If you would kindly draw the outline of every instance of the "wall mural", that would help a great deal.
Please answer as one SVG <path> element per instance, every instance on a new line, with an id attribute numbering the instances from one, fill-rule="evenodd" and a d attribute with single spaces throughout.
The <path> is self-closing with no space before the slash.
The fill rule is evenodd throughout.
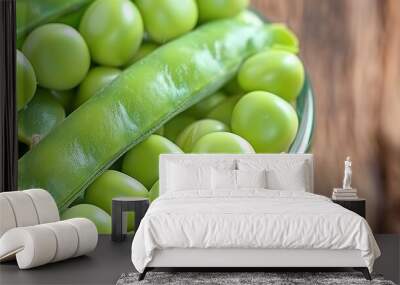
<path id="1" fill-rule="evenodd" d="M 232 1 L 231 9 L 218 14 L 218 8 L 192 1 L 171 1 L 159 7 L 160 2 L 147 0 L 79 0 L 39 1 L 17 0 L 17 95 L 19 152 L 18 171 L 18 189 L 41 188 L 48 190 L 55 199 L 64 219 L 83 216 L 94 221 L 100 233 L 111 233 L 111 198 L 118 196 L 148 197 L 152 202 L 158 195 L 158 155 L 164 153 L 302 153 L 310 151 L 316 114 L 315 97 L 311 89 L 312 81 L 305 75 L 307 67 L 298 54 L 304 44 L 285 24 L 270 24 L 261 14 L 263 7 L 254 12 L 245 10 L 249 4 L 247 0 Z M 154 12 L 161 8 L 171 18 L 165 21 Z M 179 2 L 180 11 L 173 7 Z"/>

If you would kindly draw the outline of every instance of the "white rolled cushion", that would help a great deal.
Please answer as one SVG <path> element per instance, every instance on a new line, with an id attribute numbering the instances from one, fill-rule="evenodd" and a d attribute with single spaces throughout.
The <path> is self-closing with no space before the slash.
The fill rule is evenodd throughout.
<path id="1" fill-rule="evenodd" d="M 61 221 L 52 223 L 44 224 L 42 225 L 52 230 L 56 237 L 57 246 L 55 254 L 51 262 L 55 262 L 69 258 L 75 255 L 78 248 L 78 244 L 79 240 L 77 231 L 73 227 L 71 224 L 64 221 Z"/>
<path id="2" fill-rule="evenodd" d="M 227 190 L 231 191 L 236 190 L 237 186 L 236 185 L 236 170 L 224 169 L 217 169 L 213 168 L 211 172 L 212 189 L 215 191 L 222 190 Z"/>
<path id="3" fill-rule="evenodd" d="M 14 214 L 16 222 L 16 227 L 23 227 L 27 226 L 36 225 L 39 223 L 38 215 L 35 208 L 33 201 L 30 196 L 22 191 L 16 191 L 12 192 L 4 192 L 0 194 L 6 198 L 9 202 Z"/>
<path id="4" fill-rule="evenodd" d="M 237 187 L 238 189 L 243 188 L 267 188 L 267 171 L 265 170 L 236 170 L 236 175 Z"/>
<path id="5" fill-rule="evenodd" d="M 63 221 L 70 224 L 76 229 L 78 236 L 78 247 L 74 255 L 74 257 L 82 255 L 87 253 L 95 249 L 97 245 L 98 239 L 98 234 L 97 229 L 94 223 L 88 219 L 84 218 L 75 218 Z"/>
<path id="6" fill-rule="evenodd" d="M 90 220 L 83 218 L 77 218 L 58 222 L 25 227 L 20 227 L 9 230 L 0 238 L 0 261 L 8 260 L 15 256 L 20 269 L 26 269 L 36 267 L 47 263 L 54 262 L 88 253 L 96 247 L 98 238 L 96 226 Z"/>
<path id="7" fill-rule="evenodd" d="M 53 198 L 50 193 L 45 190 L 41 189 L 32 189 L 28 190 L 24 190 L 23 192 L 29 195 L 33 202 L 38 216 L 39 222 L 41 224 L 55 222 L 60 220 L 58 209 L 56 204 Z"/>
<path id="8" fill-rule="evenodd" d="M 56 238 L 52 230 L 42 225 L 35 225 L 37 226 L 21 227 L 15 228 L 8 231 L 0 238 L 0 259 L 1 261 L 9 259 L 15 255 L 20 269 L 26 269 L 42 265 L 50 262 L 55 257 L 57 245 Z"/>
<path id="9" fill-rule="evenodd" d="M 184 191 L 196 189 L 211 189 L 211 167 L 201 167 L 193 166 L 189 167 L 184 165 L 171 163 L 168 170 L 169 175 L 167 181 L 167 191 Z"/>
<path id="10" fill-rule="evenodd" d="M 9 201 L 4 196 L 0 195 L 0 237 L 6 232 L 11 229 L 17 227 L 16 222 L 13 210 L 11 206 Z"/>

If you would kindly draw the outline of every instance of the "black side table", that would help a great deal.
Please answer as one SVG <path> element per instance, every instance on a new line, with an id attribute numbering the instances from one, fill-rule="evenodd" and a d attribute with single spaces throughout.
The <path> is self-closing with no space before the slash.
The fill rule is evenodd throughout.
<path id="1" fill-rule="evenodd" d="M 332 199 L 333 202 L 340 205 L 345 208 L 356 213 L 364 218 L 366 217 L 366 201 L 365 199 L 357 198 L 359 199 L 351 200 L 342 200 Z"/>
<path id="2" fill-rule="evenodd" d="M 149 201 L 147 198 L 133 197 L 117 197 L 112 199 L 112 241 L 122 241 L 126 238 L 127 228 L 127 212 L 131 211 L 135 213 L 135 231 L 137 231 L 139 225 L 147 210 L 149 206 Z"/>

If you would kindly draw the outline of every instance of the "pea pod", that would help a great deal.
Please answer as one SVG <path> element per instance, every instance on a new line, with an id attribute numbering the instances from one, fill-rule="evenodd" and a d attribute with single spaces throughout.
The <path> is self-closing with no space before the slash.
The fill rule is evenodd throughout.
<path id="1" fill-rule="evenodd" d="M 18 0 L 16 3 L 16 21 L 17 26 L 16 30 L 17 40 L 21 40 L 24 36 L 38 26 L 47 23 L 51 22 L 60 18 L 62 19 L 71 13 L 74 15 L 80 15 L 79 11 L 94 0 L 42 0 L 38 1 L 26 0 Z"/>
<path id="2" fill-rule="evenodd" d="M 202 99 L 212 94 L 228 81 L 237 71 L 242 61 L 249 56 L 263 49 L 268 41 L 268 31 L 261 22 L 254 21 L 254 18 L 240 16 L 236 18 L 211 22 L 159 48 L 124 71 L 121 75 L 72 113 L 35 147 L 19 160 L 19 175 L 18 184 L 21 189 L 40 187 L 48 190 L 53 196 L 58 206 L 62 210 L 72 203 L 91 182 L 129 149 L 143 140 L 171 118 Z"/>

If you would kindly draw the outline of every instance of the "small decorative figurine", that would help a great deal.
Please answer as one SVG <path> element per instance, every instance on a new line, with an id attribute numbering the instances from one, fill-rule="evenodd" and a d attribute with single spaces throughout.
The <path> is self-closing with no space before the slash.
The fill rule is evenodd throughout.
<path id="1" fill-rule="evenodd" d="M 351 167 L 352 163 L 350 156 L 347 156 L 344 165 L 345 165 L 344 174 L 343 185 L 343 189 L 352 189 L 351 184 L 352 175 L 352 171 Z"/>

